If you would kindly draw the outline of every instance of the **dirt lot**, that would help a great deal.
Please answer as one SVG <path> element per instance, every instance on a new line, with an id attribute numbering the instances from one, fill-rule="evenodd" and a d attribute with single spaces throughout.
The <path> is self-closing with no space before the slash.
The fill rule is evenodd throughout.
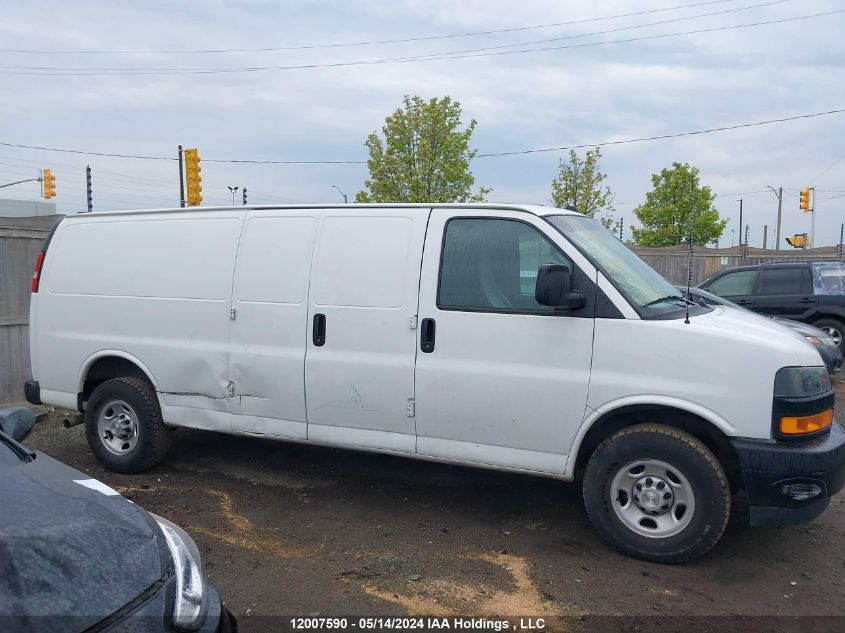
<path id="1" fill-rule="evenodd" d="M 211 578 L 245 630 L 265 630 L 283 625 L 280 615 L 466 615 L 565 616 L 557 627 L 573 630 L 603 628 L 631 630 L 845 630 L 845 493 L 838 496 L 818 522 L 798 527 L 751 529 L 733 521 L 720 544 L 702 562 L 684 567 L 661 566 L 628 559 L 609 549 L 592 529 L 582 506 L 579 488 L 572 484 L 361 453 L 179 430 L 167 465 L 140 476 L 122 476 L 103 470 L 89 452 L 82 427 L 64 430 L 58 412 L 38 427 L 26 443 L 113 486 L 144 507 L 182 525 L 197 539 Z M 837 416 L 845 421 L 845 384 L 837 385 Z M 758 616 L 818 616 L 795 619 Z"/>

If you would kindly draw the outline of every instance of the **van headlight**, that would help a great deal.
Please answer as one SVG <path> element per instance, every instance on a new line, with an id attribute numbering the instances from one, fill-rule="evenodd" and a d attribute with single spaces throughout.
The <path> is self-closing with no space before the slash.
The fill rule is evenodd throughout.
<path id="1" fill-rule="evenodd" d="M 173 563 L 176 580 L 176 593 L 173 608 L 172 620 L 175 627 L 183 629 L 194 630 L 199 628 L 205 619 L 208 601 L 207 580 L 196 544 L 186 532 L 173 523 L 157 515 L 153 515 L 164 535 Z"/>
<path id="2" fill-rule="evenodd" d="M 818 337 L 810 335 L 805 337 L 807 341 L 812 344 L 817 345 L 834 346 L 835 344 L 831 337 Z"/>
<path id="3" fill-rule="evenodd" d="M 834 403 L 835 397 L 829 375 L 825 367 L 785 367 L 776 372 L 772 413 L 773 435 L 776 439 L 804 438 L 830 431 L 834 417 Z"/>

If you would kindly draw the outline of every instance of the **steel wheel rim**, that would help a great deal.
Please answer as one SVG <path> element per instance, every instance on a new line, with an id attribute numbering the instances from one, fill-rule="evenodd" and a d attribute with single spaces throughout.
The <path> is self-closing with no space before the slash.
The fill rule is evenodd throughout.
<path id="1" fill-rule="evenodd" d="M 824 331 L 832 338 L 834 343 L 838 346 L 840 346 L 842 342 L 842 333 L 836 328 L 832 326 L 827 326 L 820 328 Z"/>
<path id="2" fill-rule="evenodd" d="M 695 509 L 695 497 L 691 484 L 679 469 L 664 461 L 655 459 L 640 459 L 632 461 L 618 469 L 611 481 L 610 502 L 616 516 L 626 527 L 641 536 L 658 539 L 672 537 L 683 531 L 691 522 Z"/>
<path id="3" fill-rule="evenodd" d="M 129 404 L 122 400 L 115 399 L 107 402 L 101 407 L 97 420 L 98 437 L 105 448 L 114 455 L 123 456 L 133 451 L 137 445 L 139 434 L 139 424 L 137 414 Z"/>

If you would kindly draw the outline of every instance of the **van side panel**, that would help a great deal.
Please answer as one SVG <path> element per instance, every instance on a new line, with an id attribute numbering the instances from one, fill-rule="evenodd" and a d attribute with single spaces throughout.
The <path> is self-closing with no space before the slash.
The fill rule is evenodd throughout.
<path id="1" fill-rule="evenodd" d="M 240 240 L 232 303 L 236 313 L 232 323 L 230 353 L 230 377 L 235 389 L 232 405 L 234 431 L 302 439 L 307 438 L 304 376 L 308 288 L 313 245 L 319 211 L 306 209 L 301 211 L 252 211 L 247 217 Z"/>
<path id="2" fill-rule="evenodd" d="M 217 213 L 180 217 L 174 213 L 104 218 L 72 216 L 62 223 L 53 240 L 46 263 L 38 301 L 37 339 L 38 377 L 43 390 L 75 394 L 81 390 L 86 364 L 105 350 L 117 350 L 143 364 L 150 371 L 161 396 L 166 422 L 180 422 L 168 419 L 168 406 L 227 411 L 226 390 L 228 363 L 229 311 L 235 256 L 242 215 Z M 229 418 L 216 416 L 214 422 L 206 425 L 199 420 L 196 425 L 217 428 Z"/>

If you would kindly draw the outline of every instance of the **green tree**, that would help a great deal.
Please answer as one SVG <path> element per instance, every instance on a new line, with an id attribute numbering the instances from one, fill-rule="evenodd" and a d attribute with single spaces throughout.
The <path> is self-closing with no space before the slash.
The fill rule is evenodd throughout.
<path id="1" fill-rule="evenodd" d="M 618 230 L 618 221 L 613 218 L 614 209 L 613 205 L 614 195 L 608 186 L 604 184 L 608 176 L 599 169 L 600 147 L 593 150 L 588 150 L 584 158 L 580 158 L 574 150 L 570 150 L 567 162 L 560 159 L 558 175 L 552 180 L 552 203 L 559 208 L 569 207 L 591 218 L 599 215 L 599 220 L 608 230 Z"/>
<path id="2" fill-rule="evenodd" d="M 368 165 L 370 176 L 364 183 L 366 190 L 357 193 L 356 202 L 406 203 L 425 202 L 439 203 L 458 202 L 483 202 L 490 189 L 480 188 L 477 193 L 471 193 L 475 180 L 469 169 L 469 162 L 477 152 L 468 148 L 476 123 L 475 119 L 462 129 L 460 104 L 448 96 L 441 99 L 433 98 L 427 102 L 417 96 L 412 97 L 405 95 L 402 107 L 386 118 L 382 131 L 384 140 L 375 131 L 367 137 L 366 145 L 369 151 Z"/>
<path id="3" fill-rule="evenodd" d="M 652 174 L 653 190 L 647 193 L 645 202 L 635 209 L 634 213 L 643 226 L 631 228 L 634 243 L 642 246 L 659 247 L 688 243 L 691 228 L 693 245 L 703 246 L 720 238 L 728 222 L 722 219 L 713 204 L 716 194 L 707 186 L 700 186 L 699 169 L 684 163 L 674 162 L 671 169 L 665 168 L 658 174 Z"/>

